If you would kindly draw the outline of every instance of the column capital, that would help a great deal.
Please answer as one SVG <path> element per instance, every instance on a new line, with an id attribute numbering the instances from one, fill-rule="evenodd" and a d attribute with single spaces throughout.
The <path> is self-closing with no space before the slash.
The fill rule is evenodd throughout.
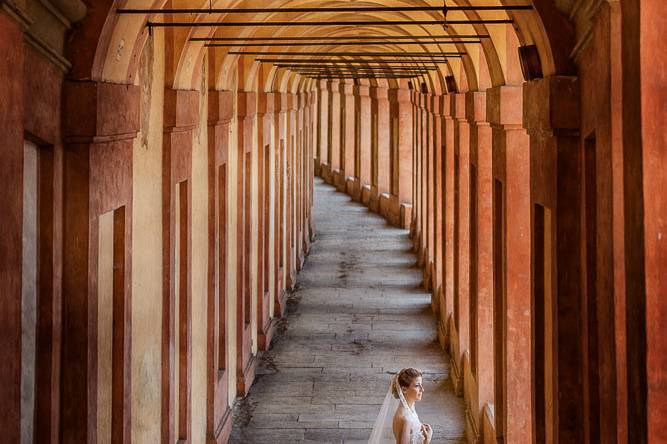
<path id="1" fill-rule="evenodd" d="M 287 110 L 292 111 L 296 110 L 297 108 L 297 102 L 298 98 L 296 94 L 288 93 L 286 93 L 287 99 Z"/>
<path id="2" fill-rule="evenodd" d="M 269 109 L 268 93 L 261 91 L 257 93 L 257 115 L 262 116 L 270 112 Z"/>
<path id="3" fill-rule="evenodd" d="M 376 100 L 381 99 L 388 99 L 388 88 L 384 87 L 374 86 L 370 86 L 369 91 L 371 98 Z"/>
<path id="4" fill-rule="evenodd" d="M 237 117 L 248 118 L 253 117 L 257 112 L 257 102 L 256 92 L 237 91 Z"/>
<path id="5" fill-rule="evenodd" d="M 444 115 L 444 96 L 442 95 L 432 95 L 430 99 L 431 103 L 430 108 L 433 114 L 437 116 L 440 116 Z"/>
<path id="6" fill-rule="evenodd" d="M 451 119 L 454 118 L 456 106 L 456 102 L 453 94 L 447 94 L 443 96 L 443 115 L 447 118 Z"/>
<path id="7" fill-rule="evenodd" d="M 104 139 L 115 140 L 135 137 L 140 128 L 140 90 L 139 86 L 88 81 L 66 81 L 64 85 L 63 103 L 63 132 L 66 139 L 88 140 L 90 141 Z M 174 111 L 168 115 L 165 111 L 165 127 L 169 126 L 170 120 L 174 120 L 178 117 L 183 117 L 185 113 L 176 115 Z M 165 90 L 165 110 L 169 100 L 175 100 L 174 95 L 166 92 L 175 90 Z M 198 94 L 196 94 L 197 103 L 194 109 L 198 108 Z"/>
<path id="8" fill-rule="evenodd" d="M 370 87 L 367 85 L 355 85 L 353 90 L 353 94 L 356 96 L 363 97 L 369 96 L 370 92 Z"/>
<path id="9" fill-rule="evenodd" d="M 266 92 L 266 101 L 267 113 L 273 113 L 280 112 L 281 106 L 281 93 L 277 92 Z"/>
<path id="10" fill-rule="evenodd" d="M 486 107 L 487 121 L 494 125 L 500 125 L 521 126 L 523 122 L 523 86 L 497 86 L 486 90 Z"/>
<path id="11" fill-rule="evenodd" d="M 455 93 L 453 98 L 455 102 L 455 107 L 453 115 L 456 120 L 466 120 L 466 93 Z"/>
<path id="12" fill-rule="evenodd" d="M 465 92 L 466 100 L 466 117 L 468 121 L 478 123 L 486 122 L 486 92 L 471 91 L 473 92 Z"/>
<path id="13" fill-rule="evenodd" d="M 340 81 L 337 79 L 326 80 L 328 88 L 328 90 L 331 92 L 339 92 L 339 87 Z"/>
<path id="14" fill-rule="evenodd" d="M 208 121 L 209 125 L 214 125 L 218 123 L 225 123 L 231 121 L 233 114 L 233 91 L 209 90 L 208 105 Z"/>
<path id="15" fill-rule="evenodd" d="M 573 131 L 578 131 L 580 127 L 580 104 L 579 85 L 576 77 L 564 76 L 553 76 L 524 83 L 522 100 L 525 105 L 523 109 L 523 126 L 530 131 L 558 130 Z"/>
<path id="16" fill-rule="evenodd" d="M 280 96 L 280 103 L 279 101 L 280 106 L 279 111 L 282 112 L 286 112 L 290 109 L 289 106 L 289 100 L 290 102 L 289 94 L 281 91 Z"/>
<path id="17" fill-rule="evenodd" d="M 410 90 L 406 89 L 400 89 L 391 88 L 389 91 L 388 97 L 391 102 L 402 103 L 411 103 L 412 94 Z"/>
<path id="18" fill-rule="evenodd" d="M 429 103 L 430 101 L 430 97 L 429 99 L 430 94 L 426 93 L 418 93 L 419 105 L 419 107 L 423 109 L 428 110 Z"/>
<path id="19" fill-rule="evenodd" d="M 339 85 L 339 90 L 341 94 L 348 95 L 352 95 L 353 93 L 353 89 L 354 85 L 350 83 L 342 82 Z"/>

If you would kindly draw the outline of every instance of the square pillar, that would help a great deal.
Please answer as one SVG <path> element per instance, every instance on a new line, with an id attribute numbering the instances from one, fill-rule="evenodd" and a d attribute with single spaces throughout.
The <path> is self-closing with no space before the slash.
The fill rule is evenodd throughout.
<path id="1" fill-rule="evenodd" d="M 251 275 L 252 222 L 252 188 L 251 184 L 252 170 L 251 154 L 252 150 L 253 131 L 256 115 L 256 93 L 240 91 L 237 94 L 237 123 L 238 127 L 237 162 L 237 196 L 236 207 L 238 212 L 237 221 L 237 354 L 236 362 L 237 380 L 237 391 L 243 396 L 247 394 L 255 376 L 257 362 L 252 347 L 252 300 L 251 285 L 253 277 Z"/>
<path id="2" fill-rule="evenodd" d="M 140 92 L 138 86 L 102 83 L 65 82 L 63 107 L 65 144 L 63 170 L 63 233 L 62 319 L 61 432 L 63 442 L 94 442 L 99 422 L 107 423 L 116 441 L 129 444 L 131 412 L 126 400 L 131 396 L 131 345 L 132 161 L 133 140 L 140 128 Z M 111 397 L 111 406 L 104 411 L 97 409 L 98 397 Z"/>
<path id="3" fill-rule="evenodd" d="M 434 263 L 434 269 L 432 279 L 432 290 L 433 294 L 432 303 L 432 308 L 435 313 L 439 313 L 443 279 L 443 261 L 444 239 L 443 233 L 444 207 L 443 181 L 444 177 L 443 173 L 444 159 L 444 138 L 443 113 L 444 97 L 440 95 L 435 95 L 431 97 L 432 103 L 433 150 L 434 154 L 433 166 L 434 170 L 433 208 L 434 242 L 434 246 L 432 254 Z"/>
<path id="4" fill-rule="evenodd" d="M 369 87 L 365 85 L 357 85 L 354 87 L 355 109 L 355 177 L 357 177 L 359 186 L 357 200 L 361 200 L 367 206 L 370 199 L 371 185 L 371 164 L 372 160 L 371 153 L 371 102 L 369 94 Z"/>
<path id="5" fill-rule="evenodd" d="M 334 185 L 340 183 L 340 179 L 336 179 L 342 174 L 341 151 L 341 100 L 338 80 L 331 80 L 327 82 L 329 91 L 328 124 L 328 145 L 329 149 L 328 156 L 330 163 L 332 177 L 329 183 Z"/>
<path id="6" fill-rule="evenodd" d="M 325 80 L 319 80 L 316 85 L 317 103 L 317 112 L 316 116 L 317 126 L 317 143 L 316 150 L 319 161 L 319 175 L 327 182 L 327 176 L 330 176 L 331 172 L 329 152 L 330 152 L 329 141 L 329 111 L 330 113 L 328 82 Z"/>
<path id="7" fill-rule="evenodd" d="M 413 157 L 412 146 L 413 138 L 412 107 L 410 99 L 410 91 L 405 89 L 391 89 L 389 93 L 390 107 L 390 125 L 392 133 L 391 140 L 391 150 L 392 154 L 391 167 L 393 174 L 391 185 L 391 194 L 385 207 L 381 204 L 381 210 L 390 223 L 405 228 L 409 228 L 412 219 L 413 177 Z"/>
<path id="8" fill-rule="evenodd" d="M 390 192 L 391 177 L 390 174 L 391 148 L 390 117 L 390 108 L 388 98 L 388 89 L 380 87 L 370 87 L 371 107 L 371 192 L 369 206 L 372 211 L 378 212 L 380 207 L 380 196 Z"/>
<path id="9" fill-rule="evenodd" d="M 355 177 L 355 99 L 353 95 L 353 84 L 342 82 L 340 86 L 341 114 L 340 143 L 341 148 L 340 155 L 340 161 L 342 170 L 342 174 L 337 179 L 336 185 L 339 190 L 351 194 Z"/>
<path id="10" fill-rule="evenodd" d="M 208 262 L 209 268 L 207 322 L 209 327 L 207 331 L 207 414 L 206 429 L 208 440 L 212 442 L 226 441 L 231 433 L 232 417 L 228 397 L 229 375 L 227 365 L 228 360 L 226 343 L 222 348 L 227 352 L 222 356 L 218 352 L 221 348 L 220 341 L 226 341 L 228 331 L 218 331 L 215 327 L 220 316 L 226 316 L 228 308 L 226 296 L 227 249 L 228 241 L 227 223 L 228 203 L 227 194 L 229 185 L 227 165 L 230 141 L 229 136 L 233 114 L 233 92 L 209 90 L 208 95 L 208 187 L 209 191 L 208 206 Z"/>
<path id="11" fill-rule="evenodd" d="M 451 327 L 452 341 L 452 357 L 454 365 L 452 374 L 456 392 L 462 392 L 463 388 L 464 367 L 468 364 L 463 361 L 465 352 L 469 350 L 469 315 L 470 293 L 470 129 L 466 116 L 466 98 L 465 93 L 454 94 L 455 106 L 455 120 L 454 129 L 455 144 L 454 173 L 455 177 L 454 206 L 455 229 L 454 240 L 454 322 Z"/>
<path id="12" fill-rule="evenodd" d="M 455 230 L 454 207 L 454 189 L 455 181 L 454 170 L 455 148 L 455 122 L 454 118 L 456 103 L 452 94 L 446 94 L 444 98 L 444 147 L 445 145 L 443 168 L 444 204 L 444 243 L 443 256 L 444 278 L 444 290 L 441 294 L 443 298 L 441 301 L 439 335 L 442 344 L 448 347 L 449 339 L 449 323 L 454 311 L 454 262 L 455 258 L 454 249 L 454 234 Z"/>
<path id="13" fill-rule="evenodd" d="M 503 306 L 501 322 L 503 354 L 505 358 L 500 370 L 503 376 L 495 384 L 502 386 L 501 403 L 496 405 L 496 414 L 501 413 L 496 419 L 496 434 L 507 442 L 533 442 L 532 383 L 532 336 L 531 323 L 532 267 L 531 263 L 532 233 L 531 229 L 532 217 L 530 190 L 531 177 L 530 158 L 530 139 L 522 127 L 523 107 L 522 87 L 504 86 L 487 89 L 487 120 L 492 124 L 493 162 L 498 197 L 503 201 L 496 204 L 502 207 L 502 223 L 503 243 L 501 247 L 505 278 L 504 294 L 496 296 Z"/>
<path id="14" fill-rule="evenodd" d="M 466 118 L 470 127 L 470 142 L 471 212 L 470 225 L 471 229 L 470 294 L 470 369 L 472 380 L 468 386 L 470 391 L 466 397 L 469 401 L 469 407 L 473 414 L 468 416 L 468 427 L 473 437 L 480 438 L 483 431 L 484 408 L 489 404 L 493 404 L 494 384 L 493 362 L 494 358 L 493 340 L 494 302 L 493 231 L 493 194 L 492 133 L 490 125 L 486 120 L 486 94 L 482 92 L 467 92 L 466 97 Z"/>
<path id="15" fill-rule="evenodd" d="M 586 418 L 583 411 L 585 407 L 581 376 L 584 370 L 584 351 L 582 342 L 584 315 L 581 306 L 586 294 L 582 286 L 584 264 L 581 255 L 573 252 L 585 242 L 582 232 L 582 169 L 583 157 L 581 153 L 579 83 L 576 77 L 551 77 L 525 83 L 523 90 L 523 125 L 530 137 L 531 167 L 535 171 L 531 179 L 531 202 L 541 207 L 547 221 L 542 234 L 536 230 L 535 234 L 548 240 L 542 253 L 548 279 L 543 279 L 543 288 L 537 292 L 533 288 L 533 318 L 542 320 L 533 326 L 533 331 L 539 333 L 533 343 L 535 347 L 540 347 L 541 362 L 534 362 L 535 371 L 545 368 L 553 368 L 544 379 L 539 395 L 550 408 L 545 408 L 540 423 L 544 424 L 547 440 L 556 436 L 562 441 L 583 443 Z M 539 252 L 535 252 L 532 261 L 537 262 Z M 543 337 L 541 344 L 536 340 Z M 609 334 L 605 331 L 597 334 Z"/>

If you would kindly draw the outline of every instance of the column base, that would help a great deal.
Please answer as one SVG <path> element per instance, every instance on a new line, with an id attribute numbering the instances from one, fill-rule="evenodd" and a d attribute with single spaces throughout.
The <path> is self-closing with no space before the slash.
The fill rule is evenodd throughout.
<path id="1" fill-rule="evenodd" d="M 262 351 L 266 351 L 270 348 L 271 342 L 275 334 L 277 326 L 277 320 L 275 317 L 270 319 L 266 326 L 264 326 L 258 335 L 258 349 Z"/>
<path id="2" fill-rule="evenodd" d="M 333 184 L 339 192 L 346 192 L 346 184 L 345 177 L 342 171 L 338 169 L 334 170 L 333 169 L 332 176 Z"/>
<path id="3" fill-rule="evenodd" d="M 464 385 L 462 364 L 459 360 L 460 352 L 458 340 L 458 332 L 454 323 L 455 322 L 449 322 L 450 332 L 449 344 L 450 354 L 450 379 L 451 379 L 455 394 L 458 396 L 462 396 L 464 392 Z"/>
<path id="4" fill-rule="evenodd" d="M 330 167 L 328 164 L 323 163 L 320 167 L 320 177 L 328 184 L 332 184 L 332 175 Z"/>
<path id="5" fill-rule="evenodd" d="M 253 382 L 256 374 L 257 366 L 258 361 L 255 355 L 251 355 L 243 371 L 237 374 L 237 391 L 239 396 L 245 397 L 248 393 Z"/>
<path id="6" fill-rule="evenodd" d="M 367 184 L 362 185 L 361 194 L 361 201 L 363 205 L 369 206 L 370 205 L 371 195 L 371 185 Z"/>
<path id="7" fill-rule="evenodd" d="M 207 436 L 207 444 L 226 444 L 229 440 L 232 431 L 233 419 L 232 411 L 228 406 L 222 419 L 215 429 L 214 436 Z"/>
<path id="8" fill-rule="evenodd" d="M 346 177 L 346 193 L 351 196 L 352 200 L 357 202 L 361 202 L 361 187 L 359 179 L 355 177 Z"/>

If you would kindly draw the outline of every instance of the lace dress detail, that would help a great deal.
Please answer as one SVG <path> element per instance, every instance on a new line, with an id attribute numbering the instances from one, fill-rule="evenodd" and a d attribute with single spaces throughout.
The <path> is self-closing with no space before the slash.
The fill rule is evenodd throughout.
<path id="1" fill-rule="evenodd" d="M 410 425 L 410 444 L 424 444 L 424 437 L 421 430 L 422 425 L 420 421 L 416 412 L 405 405 L 404 404 L 404 408 L 407 409 L 406 419 Z"/>

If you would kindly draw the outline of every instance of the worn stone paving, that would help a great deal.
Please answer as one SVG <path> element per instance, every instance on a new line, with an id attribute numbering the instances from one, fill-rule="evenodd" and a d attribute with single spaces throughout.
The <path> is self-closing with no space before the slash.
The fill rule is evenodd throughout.
<path id="1" fill-rule="evenodd" d="M 430 296 L 420 288 L 421 274 L 416 266 L 408 231 L 391 227 L 382 218 L 316 178 L 314 214 L 317 236 L 294 292 L 289 295 L 287 318 L 281 321 L 278 335 L 270 350 L 262 355 L 258 377 L 248 396 L 236 403 L 231 443 L 366 443 L 386 393 L 391 375 L 405 366 L 414 366 L 424 371 L 425 393 L 417 408 L 421 420 L 434 426 L 434 443 L 461 443 L 464 435 L 464 408 L 462 400 L 454 395 L 448 375 L 448 359 L 438 346 L 435 320 L 430 307 Z"/>

